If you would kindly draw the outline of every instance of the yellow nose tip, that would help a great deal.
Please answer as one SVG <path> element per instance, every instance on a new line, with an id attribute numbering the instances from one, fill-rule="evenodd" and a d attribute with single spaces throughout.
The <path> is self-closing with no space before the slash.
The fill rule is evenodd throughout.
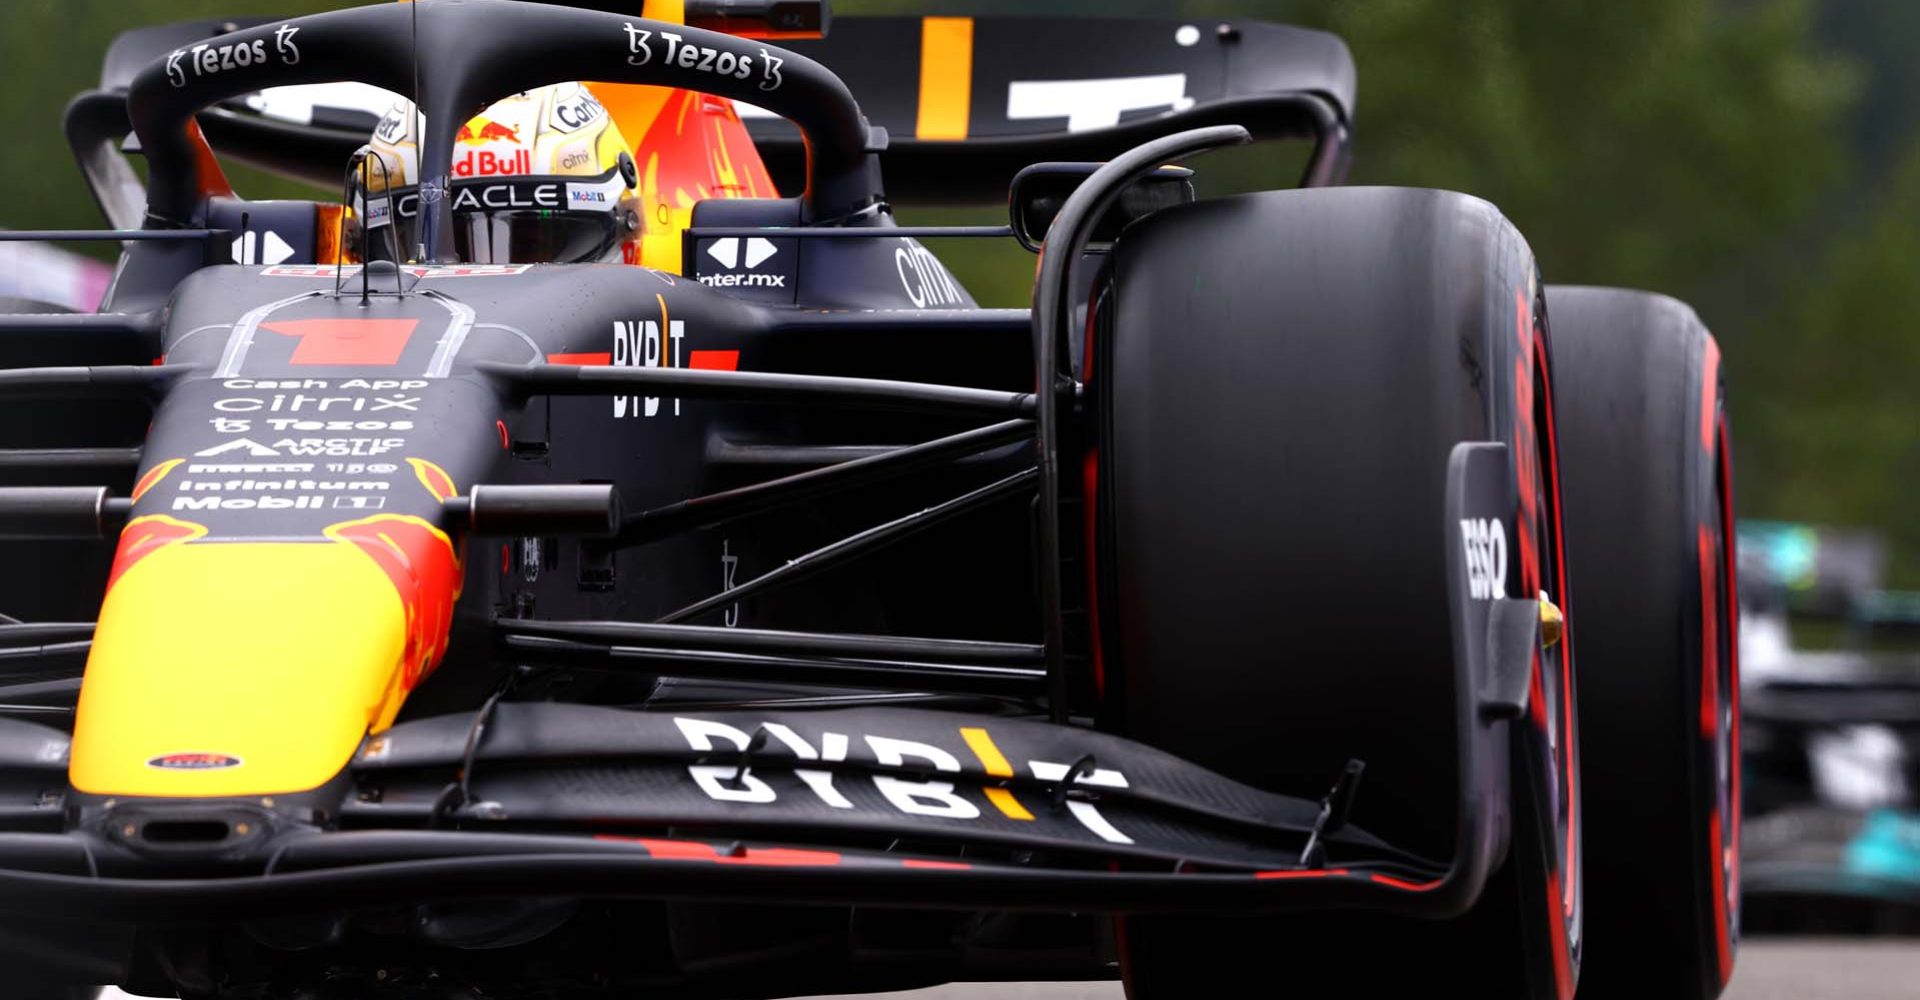
<path id="1" fill-rule="evenodd" d="M 1543 590 L 1539 596 L 1539 616 L 1542 642 L 1549 649 L 1561 641 L 1564 631 L 1565 618 L 1562 612 L 1548 597 Z"/>

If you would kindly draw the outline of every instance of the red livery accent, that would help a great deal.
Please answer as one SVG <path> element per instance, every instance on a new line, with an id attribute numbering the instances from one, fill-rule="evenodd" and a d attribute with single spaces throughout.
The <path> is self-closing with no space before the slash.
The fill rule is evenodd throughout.
<path id="1" fill-rule="evenodd" d="M 682 860 L 702 860 L 725 864 L 739 864 L 761 866 L 833 866 L 841 863 L 841 855 L 834 852 L 785 848 L 746 849 L 739 855 L 722 854 L 708 843 L 642 838 L 636 838 L 654 857 Z"/>
<path id="2" fill-rule="evenodd" d="M 585 352 L 583 353 L 560 353 L 550 354 L 546 357 L 548 362 L 554 364 L 594 366 L 603 366 L 610 365 L 612 360 L 612 352 Z"/>
<path id="3" fill-rule="evenodd" d="M 183 459 L 171 459 L 156 465 L 141 476 L 132 489 L 130 498 L 136 502 L 184 461 Z"/>
<path id="4" fill-rule="evenodd" d="M 449 474 L 435 463 L 422 459 L 409 457 L 406 461 L 414 470 L 419 481 L 436 499 L 443 501 L 458 495 L 457 487 Z"/>
<path id="5" fill-rule="evenodd" d="M 739 853 L 724 853 L 711 844 L 703 842 L 603 834 L 594 836 L 595 840 L 635 843 L 645 848 L 651 856 L 664 860 L 686 860 L 761 867 L 828 867 L 843 864 L 843 856 L 837 852 L 787 847 L 755 848 L 738 848 Z M 929 870 L 970 870 L 974 867 L 969 863 L 927 859 L 905 858 L 899 861 L 902 868 Z"/>
<path id="6" fill-rule="evenodd" d="M 738 369 L 739 350 L 693 350 L 688 353 L 688 368 L 695 369 L 733 371 Z"/>
<path id="7" fill-rule="evenodd" d="M 1256 879 L 1271 880 L 1314 878 L 1336 876 L 1346 876 L 1350 874 L 1350 869 L 1315 869 L 1313 870 L 1290 870 L 1262 871 L 1253 873 Z M 1376 875 L 1375 880 L 1381 878 Z"/>
<path id="8" fill-rule="evenodd" d="M 138 561 L 160 548 L 173 543 L 189 541 L 207 534 L 208 530 L 204 525 L 182 521 L 163 515 L 152 515 L 134 519 L 123 529 L 110 570 L 107 589 L 111 590 L 115 582 Z"/>
<path id="9" fill-rule="evenodd" d="M 376 562 L 390 579 L 404 607 L 407 631 L 403 656 L 403 686 L 410 691 L 438 664 L 446 650 L 454 608 L 463 584 L 461 560 L 448 536 L 420 518 L 395 515 L 381 515 L 328 526 L 326 536 L 352 543 Z"/>
<path id="10" fill-rule="evenodd" d="M 1442 880 L 1437 879 L 1426 882 L 1414 882 L 1376 873 L 1368 876 L 1369 880 L 1375 883 L 1408 891 L 1420 892 L 1429 891 L 1439 886 Z"/>
<path id="11" fill-rule="evenodd" d="M 260 328 L 300 340 L 289 362 L 294 365 L 318 366 L 353 365 L 390 366 L 397 363 L 418 321 L 414 319 L 305 319 L 263 323 Z"/>

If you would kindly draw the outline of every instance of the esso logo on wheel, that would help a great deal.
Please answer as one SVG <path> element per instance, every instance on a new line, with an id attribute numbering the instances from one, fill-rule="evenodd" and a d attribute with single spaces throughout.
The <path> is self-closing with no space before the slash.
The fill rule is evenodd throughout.
<path id="1" fill-rule="evenodd" d="M 1508 548 L 1504 522 L 1497 518 L 1466 518 L 1459 522 L 1471 597 L 1480 601 L 1506 595 L 1507 552 Z"/>

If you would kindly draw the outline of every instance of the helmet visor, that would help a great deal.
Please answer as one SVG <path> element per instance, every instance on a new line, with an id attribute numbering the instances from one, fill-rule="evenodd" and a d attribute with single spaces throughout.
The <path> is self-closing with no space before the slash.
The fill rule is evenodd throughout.
<path id="1" fill-rule="evenodd" d="M 591 213 L 533 209 L 454 212 L 454 247 L 459 260 L 472 263 L 529 263 L 598 261 L 607 258 L 618 237 L 613 215 L 602 212 Z"/>

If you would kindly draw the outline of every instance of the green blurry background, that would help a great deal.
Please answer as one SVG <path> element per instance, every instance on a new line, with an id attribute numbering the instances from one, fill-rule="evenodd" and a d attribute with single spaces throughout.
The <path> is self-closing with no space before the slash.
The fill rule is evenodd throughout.
<path id="1" fill-rule="evenodd" d="M 1745 516 L 1872 526 L 1892 541 L 1892 586 L 1920 587 L 1920 397 L 1911 388 L 1920 373 L 1920 114 L 1920 4 L 1909 0 L 1610 0 L 1585 4 L 1526 0 L 1251 0 L 1177 3 L 1069 0 L 1054 3 L 839 0 L 837 13 L 1048 13 L 1171 17 L 1252 16 L 1329 29 L 1348 40 L 1360 69 L 1355 183 L 1447 187 L 1492 199 L 1527 233 L 1549 281 L 1627 285 L 1670 293 L 1695 305 L 1725 347 L 1738 451 L 1738 501 Z M 100 55 L 114 32 L 131 25 L 194 17 L 301 13 L 345 5 L 327 0 L 5 0 L 0 3 L 0 132 L 9 137 L 0 165 L 0 225 L 19 229 L 100 224 L 59 136 L 60 115 L 68 96 L 95 83 Z M 1023 305 L 1033 262 L 1021 251 L 958 243 L 937 248 L 986 304 Z M 1213 190 L 1284 182 L 1298 173 L 1299 151 L 1268 147 L 1198 163 Z M 236 172 L 243 194 L 275 194 L 273 181 Z M 961 217 L 945 210 L 920 213 L 919 220 Z"/>

